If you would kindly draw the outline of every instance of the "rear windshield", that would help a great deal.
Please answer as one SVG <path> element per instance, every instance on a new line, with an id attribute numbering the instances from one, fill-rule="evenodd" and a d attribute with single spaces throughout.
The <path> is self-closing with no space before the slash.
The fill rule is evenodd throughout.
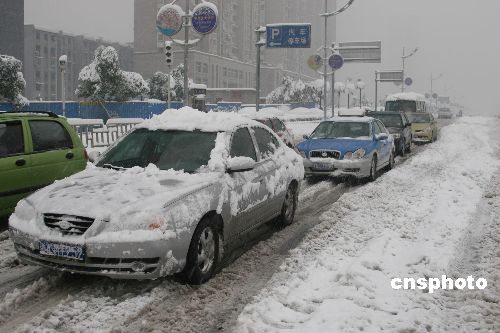
<path id="1" fill-rule="evenodd" d="M 412 123 L 430 123 L 431 121 L 430 115 L 426 113 L 413 113 L 411 114 L 407 114 L 407 115 L 409 119 Z"/>
<path id="2" fill-rule="evenodd" d="M 311 136 L 312 139 L 326 139 L 345 138 L 349 138 L 368 139 L 370 135 L 370 124 L 365 122 L 323 122 L 315 129 Z"/>
<path id="3" fill-rule="evenodd" d="M 385 110 L 388 111 L 394 111 L 413 112 L 417 112 L 416 106 L 416 102 L 414 101 L 409 101 L 400 100 L 396 101 L 387 101 L 386 103 Z"/>
<path id="4" fill-rule="evenodd" d="M 391 127 L 402 128 L 403 126 L 401 116 L 398 114 L 375 114 L 373 115 L 369 115 L 372 117 L 380 120 L 385 126 L 386 127 Z"/>

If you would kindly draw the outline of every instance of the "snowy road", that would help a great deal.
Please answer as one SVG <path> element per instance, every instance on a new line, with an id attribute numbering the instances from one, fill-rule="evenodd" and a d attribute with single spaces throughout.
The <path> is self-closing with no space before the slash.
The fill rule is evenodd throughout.
<path id="1" fill-rule="evenodd" d="M 144 282 L 125 282 L 96 277 L 75 276 L 57 273 L 44 269 L 18 264 L 13 248 L 5 233 L 0 234 L 0 332 L 64 331 L 95 331 L 132 332 L 136 331 L 177 332 L 199 332 L 232 331 L 242 310 L 266 287 L 275 273 L 281 270 L 283 264 L 310 233 L 311 229 L 321 223 L 321 215 L 327 212 L 336 201 L 347 193 L 355 192 L 362 185 L 352 186 L 325 181 L 304 186 L 300 196 L 300 205 L 295 225 L 276 232 L 272 226 L 265 226 L 256 232 L 252 241 L 244 245 L 242 251 L 231 258 L 224 269 L 205 285 L 198 287 L 185 286 L 172 279 Z M 412 156 L 426 150 L 430 146 L 417 146 Z M 406 162 L 398 160 L 398 168 Z"/>

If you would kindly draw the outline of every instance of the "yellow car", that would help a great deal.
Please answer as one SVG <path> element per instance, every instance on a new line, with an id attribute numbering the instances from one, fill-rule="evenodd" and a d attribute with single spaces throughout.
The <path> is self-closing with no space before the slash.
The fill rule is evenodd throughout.
<path id="1" fill-rule="evenodd" d="M 413 113 L 407 113 L 407 115 L 412 124 L 412 128 L 413 142 L 418 143 L 422 143 L 433 142 L 437 140 L 438 136 L 438 129 L 436 121 L 434 117 L 431 113 L 415 112 Z"/>

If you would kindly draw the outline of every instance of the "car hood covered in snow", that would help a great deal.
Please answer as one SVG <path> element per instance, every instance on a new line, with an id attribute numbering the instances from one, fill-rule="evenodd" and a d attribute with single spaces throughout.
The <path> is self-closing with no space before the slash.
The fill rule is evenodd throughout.
<path id="1" fill-rule="evenodd" d="M 47 213 L 83 216 L 111 222 L 117 215 L 126 216 L 142 211 L 146 208 L 151 210 L 160 209 L 172 202 L 204 187 L 215 184 L 220 176 L 216 173 L 200 174 L 189 174 L 173 171 L 162 171 L 152 165 L 146 168 L 135 168 L 119 171 L 94 167 L 90 167 L 84 171 L 66 179 L 55 183 L 35 193 L 28 199 L 38 213 Z"/>

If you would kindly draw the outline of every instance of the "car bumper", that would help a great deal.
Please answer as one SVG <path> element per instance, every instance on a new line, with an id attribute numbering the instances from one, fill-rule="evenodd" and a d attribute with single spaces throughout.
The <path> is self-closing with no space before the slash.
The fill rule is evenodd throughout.
<path id="1" fill-rule="evenodd" d="M 345 177 L 351 176 L 357 178 L 364 178 L 370 176 L 371 160 L 372 159 L 366 158 L 358 160 L 330 160 L 332 159 L 324 160 L 316 160 L 304 159 L 305 176 L 322 176 Z M 323 169 L 323 166 L 330 166 L 328 170 Z M 320 164 L 322 168 L 319 168 Z"/>
<path id="2" fill-rule="evenodd" d="M 413 135 L 413 142 L 418 143 L 422 143 L 431 142 L 433 137 L 433 135 L 432 133 L 422 132 L 415 132 Z"/>
<path id="3" fill-rule="evenodd" d="M 185 261 L 179 262 L 171 251 L 165 251 L 172 245 L 166 240 L 157 240 L 133 242 L 94 243 L 85 240 L 82 245 L 85 253 L 84 260 L 69 259 L 44 255 L 40 254 L 39 245 L 41 238 L 22 232 L 11 227 L 9 231 L 11 239 L 14 243 L 19 259 L 25 263 L 42 266 L 62 271 L 85 274 L 104 276 L 116 279 L 155 279 L 160 277 L 177 273 L 183 268 Z"/>

